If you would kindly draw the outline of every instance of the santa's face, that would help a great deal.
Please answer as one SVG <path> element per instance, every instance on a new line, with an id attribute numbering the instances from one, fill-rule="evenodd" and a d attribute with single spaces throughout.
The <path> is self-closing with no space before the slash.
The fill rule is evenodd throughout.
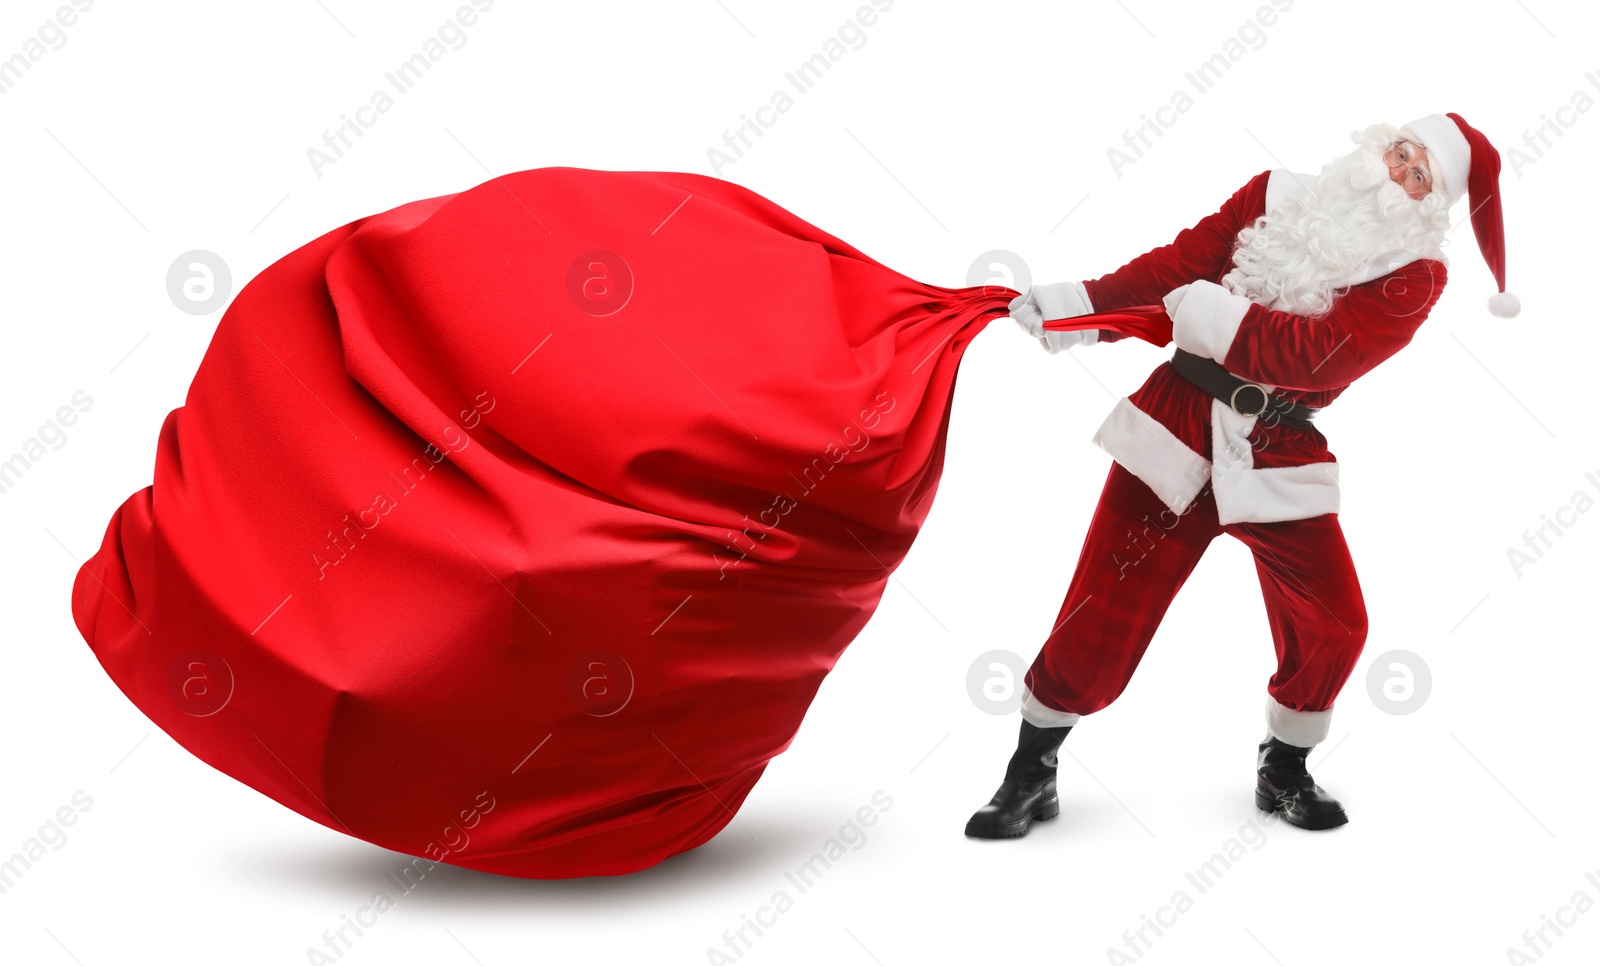
<path id="1" fill-rule="evenodd" d="M 1448 198 L 1435 185 L 1425 152 L 1399 129 L 1381 123 L 1356 134 L 1356 148 L 1326 165 L 1299 194 L 1287 198 L 1239 233 L 1233 257 L 1234 267 L 1222 281 L 1230 291 L 1280 310 L 1315 316 L 1325 313 L 1342 290 L 1362 278 L 1376 257 L 1399 250 L 1433 258 L 1448 228 Z"/>
<path id="2" fill-rule="evenodd" d="M 1411 199 L 1420 200 L 1432 190 L 1432 174 L 1427 161 L 1426 148 L 1407 139 L 1400 139 L 1389 144 L 1383 158 L 1388 167 L 1390 179 L 1403 187 Z"/>

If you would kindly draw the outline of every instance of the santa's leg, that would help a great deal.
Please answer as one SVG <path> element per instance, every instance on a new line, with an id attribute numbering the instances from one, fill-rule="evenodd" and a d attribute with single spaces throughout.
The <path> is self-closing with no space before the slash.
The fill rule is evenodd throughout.
<path id="1" fill-rule="evenodd" d="M 1054 817 L 1059 811 L 1056 784 L 1057 752 L 1062 741 L 1081 716 L 1106 707 L 1123 691 L 1173 598 L 1219 530 L 1214 501 L 1207 488 L 1182 515 L 1172 512 L 1148 486 L 1120 465 L 1113 462 L 1084 541 L 1077 567 L 1050 635 L 1025 676 L 1018 746 L 1011 756 L 999 791 L 967 822 L 966 835 L 1005 839 L 1025 835 L 1032 821 Z"/>
<path id="2" fill-rule="evenodd" d="M 1367 635 L 1367 615 L 1359 583 L 1336 513 L 1294 521 L 1232 524 L 1223 528 L 1252 547 L 1279 665 L 1267 684 L 1267 735 L 1258 747 L 1256 801 L 1261 810 L 1279 813 L 1292 825 L 1310 829 L 1333 828 L 1348 821 L 1344 807 L 1314 782 L 1304 764 L 1311 749 L 1328 736 L 1332 705 L 1358 660 Z"/>

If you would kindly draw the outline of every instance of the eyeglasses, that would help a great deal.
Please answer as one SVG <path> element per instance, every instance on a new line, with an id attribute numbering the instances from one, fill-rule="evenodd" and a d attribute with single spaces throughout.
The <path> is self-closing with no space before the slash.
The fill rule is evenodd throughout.
<path id="1" fill-rule="evenodd" d="M 1421 149 L 1411 141 L 1403 139 L 1391 142 L 1384 156 L 1384 163 L 1391 169 L 1404 166 L 1408 168 L 1407 179 L 1414 182 L 1417 187 L 1431 191 L 1431 175 L 1421 157 Z"/>

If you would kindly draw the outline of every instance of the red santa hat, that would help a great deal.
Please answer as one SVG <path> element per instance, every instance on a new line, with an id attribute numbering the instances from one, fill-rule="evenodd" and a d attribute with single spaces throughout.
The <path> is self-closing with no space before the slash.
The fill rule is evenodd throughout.
<path id="1" fill-rule="evenodd" d="M 1480 250 L 1497 283 L 1499 291 L 1488 302 L 1490 313 L 1501 318 L 1513 318 L 1520 312 L 1520 299 L 1505 290 L 1505 245 L 1498 180 L 1501 165 L 1499 153 L 1484 135 L 1455 113 L 1429 115 L 1406 124 L 1403 129 L 1426 149 L 1426 156 L 1435 180 L 1435 188 L 1444 190 L 1452 207 L 1465 193 L 1469 200 L 1470 218 Z"/>

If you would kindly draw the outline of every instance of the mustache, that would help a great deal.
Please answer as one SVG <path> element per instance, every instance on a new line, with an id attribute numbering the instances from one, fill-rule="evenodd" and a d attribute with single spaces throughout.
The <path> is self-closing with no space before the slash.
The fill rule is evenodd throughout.
<path id="1" fill-rule="evenodd" d="M 1426 226 L 1427 218 L 1424 213 L 1424 202 L 1432 197 L 1431 193 L 1420 199 L 1412 199 L 1404 187 L 1390 177 L 1390 170 L 1383 158 L 1387 146 L 1383 143 L 1370 142 L 1362 145 L 1348 166 L 1344 180 L 1348 186 L 1371 203 L 1381 217 L 1381 222 L 1392 231 L 1415 233 Z"/>

